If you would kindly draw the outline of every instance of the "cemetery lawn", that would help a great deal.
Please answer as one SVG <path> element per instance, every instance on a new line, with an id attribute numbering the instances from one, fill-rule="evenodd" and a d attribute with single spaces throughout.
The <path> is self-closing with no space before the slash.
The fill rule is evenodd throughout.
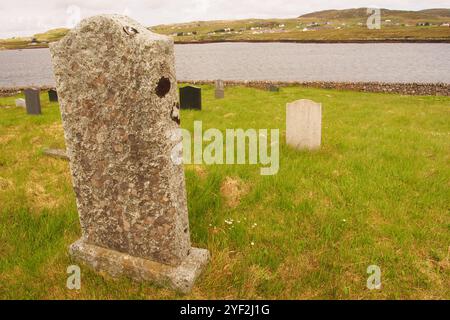
<path id="1" fill-rule="evenodd" d="M 204 129 L 211 128 L 281 128 L 280 169 L 276 176 L 260 176 L 260 166 L 238 165 L 186 166 L 188 201 L 193 246 L 210 249 L 213 258 L 190 294 L 184 296 L 155 286 L 97 274 L 82 266 L 82 290 L 73 291 L 66 289 L 67 267 L 75 263 L 68 256 L 68 246 L 81 236 L 68 162 L 42 155 L 43 148 L 64 148 L 63 132 L 57 103 L 48 103 L 47 93 L 42 94 L 43 116 L 26 116 L 24 109 L 13 107 L 15 97 L 0 98 L 0 299 L 230 299 L 450 299 L 450 97 L 408 96 L 288 87 L 277 93 L 242 87 L 226 88 L 225 100 L 215 100 L 213 86 L 203 86 L 204 111 L 182 111 L 182 126 L 192 130 L 194 120 L 202 120 Z M 323 103 L 323 148 L 315 152 L 298 152 L 285 145 L 285 103 L 304 98 Z M 382 272 L 382 289 L 371 291 L 366 288 L 369 265 L 378 265 Z"/>

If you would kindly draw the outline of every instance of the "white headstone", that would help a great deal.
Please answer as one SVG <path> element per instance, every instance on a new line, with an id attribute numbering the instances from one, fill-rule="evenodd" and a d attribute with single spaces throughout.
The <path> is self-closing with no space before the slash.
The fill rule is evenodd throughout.
<path id="1" fill-rule="evenodd" d="M 26 108 L 26 103 L 25 99 L 21 98 L 17 99 L 16 98 L 15 103 L 16 107 L 19 107 Z"/>
<path id="2" fill-rule="evenodd" d="M 288 104 L 287 103 L 286 112 L 286 141 L 288 145 L 300 150 L 305 149 L 311 150 L 320 148 L 321 144 L 322 109 L 321 104 L 310 100 L 299 100 Z"/>

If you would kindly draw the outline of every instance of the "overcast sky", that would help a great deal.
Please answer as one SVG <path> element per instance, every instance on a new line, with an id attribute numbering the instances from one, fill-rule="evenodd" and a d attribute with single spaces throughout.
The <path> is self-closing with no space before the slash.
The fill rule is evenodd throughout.
<path id="1" fill-rule="evenodd" d="M 71 26 L 79 19 L 102 13 L 115 13 L 126 14 L 147 26 L 161 24 L 199 20 L 236 19 L 251 18 L 287 18 L 296 17 L 302 14 L 325 9 L 338 9 L 362 7 L 379 7 L 393 9 L 402 9 L 417 10 L 431 8 L 450 8 L 450 0 L 294 0 L 40 0 L 0 0 L 0 38 L 30 35 L 58 27 Z"/>

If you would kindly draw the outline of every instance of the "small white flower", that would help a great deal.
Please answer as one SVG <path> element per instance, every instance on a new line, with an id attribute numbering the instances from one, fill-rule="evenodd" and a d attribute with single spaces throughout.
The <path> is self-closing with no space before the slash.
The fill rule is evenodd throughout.
<path id="1" fill-rule="evenodd" d="M 251 245 L 254 246 L 256 244 L 253 242 L 251 242 Z"/>

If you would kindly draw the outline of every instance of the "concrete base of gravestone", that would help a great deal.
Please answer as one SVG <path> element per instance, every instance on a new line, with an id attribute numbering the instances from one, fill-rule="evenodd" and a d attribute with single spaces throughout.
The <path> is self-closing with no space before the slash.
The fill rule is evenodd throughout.
<path id="1" fill-rule="evenodd" d="M 70 254 L 73 259 L 88 266 L 98 272 L 105 272 L 114 277 L 126 276 L 138 281 L 149 281 L 164 286 L 168 286 L 177 291 L 184 293 L 190 293 L 195 281 L 209 261 L 209 251 L 205 249 L 191 248 L 188 256 L 176 267 L 163 264 L 153 261 L 133 256 L 113 250 L 85 243 L 82 238 L 71 245 L 69 249 Z"/>
<path id="2" fill-rule="evenodd" d="M 299 100 L 288 104 L 287 103 L 286 112 L 286 140 L 287 144 L 297 149 L 307 149 L 311 150 L 320 148 L 321 144 L 322 109 L 321 104 L 310 100 Z"/>

